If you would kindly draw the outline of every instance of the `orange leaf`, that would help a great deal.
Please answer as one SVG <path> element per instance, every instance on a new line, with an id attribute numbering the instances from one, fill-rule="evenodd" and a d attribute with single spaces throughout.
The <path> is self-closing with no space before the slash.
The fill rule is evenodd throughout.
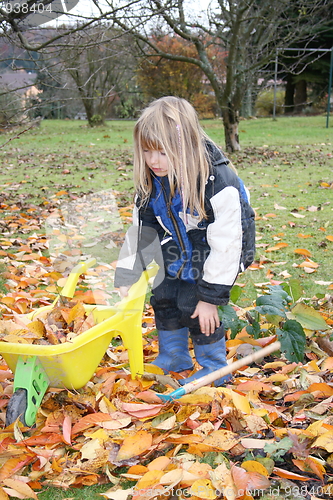
<path id="1" fill-rule="evenodd" d="M 297 474 L 291 472 L 275 467 L 274 466 L 273 472 L 278 476 L 282 478 L 284 478 L 292 480 L 296 480 L 309 481 L 311 478 Z"/>
<path id="2" fill-rule="evenodd" d="M 152 434 L 143 430 L 136 433 L 135 435 L 126 437 L 123 442 L 117 454 L 116 461 L 128 460 L 130 458 L 141 455 L 142 453 L 146 451 L 151 447 L 152 443 Z"/>
<path id="3" fill-rule="evenodd" d="M 306 239 L 307 238 L 311 238 L 312 236 L 313 235 L 299 233 L 298 235 L 297 233 L 297 237 Z"/>
<path id="4" fill-rule="evenodd" d="M 327 357 L 325 359 L 321 365 L 321 369 L 324 370 L 332 370 L 333 368 L 333 357 Z"/>
<path id="5" fill-rule="evenodd" d="M 103 413 L 99 413 L 89 414 L 83 417 L 77 422 L 74 425 L 72 429 L 72 433 L 73 435 L 83 431 L 94 425 L 98 424 L 99 422 L 103 422 L 107 421 L 112 420 L 112 419 L 109 414 Z"/>
<path id="6" fill-rule="evenodd" d="M 19 471 L 29 463 L 35 458 L 35 455 L 22 455 L 24 456 L 13 458 L 9 458 L 3 466 L 1 467 L 0 472 L 0 481 L 2 481 L 10 477 Z"/>
<path id="7" fill-rule="evenodd" d="M 270 386 L 270 385 L 257 380 L 248 380 L 248 381 L 238 384 L 237 387 L 238 390 L 247 392 L 248 391 L 256 391 L 260 392 L 265 391 L 270 391 L 272 390 L 272 386 Z"/>
<path id="8" fill-rule="evenodd" d="M 320 397 L 329 397 L 333 395 L 333 387 L 330 386 L 326 383 L 312 383 L 308 388 L 308 392 L 318 392 L 320 393 Z"/>
<path id="9" fill-rule="evenodd" d="M 333 242 L 333 235 L 327 235 L 326 238 L 328 241 Z"/>
<path id="10" fill-rule="evenodd" d="M 88 475 L 77 477 L 72 485 L 75 486 L 90 486 L 94 485 L 98 483 L 98 475 L 96 474 L 90 474 Z"/>
<path id="11" fill-rule="evenodd" d="M 48 444 L 49 445 L 57 444 L 63 442 L 63 438 L 60 434 L 56 433 L 45 433 L 38 435 L 29 437 L 17 443 L 17 445 L 22 446 L 42 446 Z"/>
<path id="12" fill-rule="evenodd" d="M 298 248 L 294 250 L 294 253 L 306 256 L 307 257 L 311 257 L 312 255 L 310 251 L 306 249 L 302 248 Z"/>
<path id="13" fill-rule="evenodd" d="M 128 469 L 127 474 L 141 475 L 145 474 L 148 470 L 149 469 L 145 466 L 141 465 L 136 465 L 132 466 Z M 152 470 L 151 468 L 150 470 Z"/>
<path id="14" fill-rule="evenodd" d="M 147 465 L 148 470 L 163 470 L 169 465 L 171 461 L 169 457 L 165 456 L 161 456 L 155 459 Z"/>
<path id="15" fill-rule="evenodd" d="M 304 391 L 297 391 L 293 393 L 289 394 L 284 397 L 284 401 L 287 402 L 294 401 L 298 401 L 301 395 L 306 394 L 309 392 L 306 390 L 302 390 Z"/>
<path id="16" fill-rule="evenodd" d="M 301 470 L 304 472 L 311 472 L 315 474 L 323 481 L 324 481 L 324 475 L 326 472 L 325 468 L 323 466 L 319 461 L 312 457 L 307 457 L 305 460 L 295 459 L 292 460 L 295 465 Z"/>
<path id="17" fill-rule="evenodd" d="M 3 481 L 5 485 L 9 487 L 19 493 L 19 494 L 23 496 L 19 498 L 21 498 L 38 500 L 38 498 L 36 494 L 31 488 L 29 485 L 17 479 L 12 479 L 8 478 Z"/>
<path id="18" fill-rule="evenodd" d="M 280 248 L 284 248 L 290 246 L 286 243 L 280 242 L 282 243 L 279 243 L 272 247 L 267 248 L 265 251 L 268 252 L 276 251 L 282 249 Z"/>

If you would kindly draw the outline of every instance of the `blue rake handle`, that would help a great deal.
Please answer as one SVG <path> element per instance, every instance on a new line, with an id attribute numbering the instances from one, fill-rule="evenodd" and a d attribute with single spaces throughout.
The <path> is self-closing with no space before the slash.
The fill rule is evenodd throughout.
<path id="1" fill-rule="evenodd" d="M 224 376 L 234 372 L 246 365 L 248 365 L 276 351 L 280 350 L 281 346 L 280 342 L 277 341 L 259 350 L 236 361 L 227 366 L 223 367 L 181 387 L 168 394 L 155 394 L 164 402 L 169 402 L 179 398 L 184 395 L 190 393 L 199 388 L 210 384 L 216 380 Z"/>

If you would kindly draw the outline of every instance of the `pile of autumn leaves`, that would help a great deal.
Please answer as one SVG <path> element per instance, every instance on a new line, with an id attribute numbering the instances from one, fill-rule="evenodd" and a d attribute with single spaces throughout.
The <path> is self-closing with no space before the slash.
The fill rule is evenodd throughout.
<path id="1" fill-rule="evenodd" d="M 314 498 L 331 493 L 330 473 L 333 461 L 333 421 L 331 414 L 333 403 L 333 386 L 330 382 L 333 370 L 333 359 L 320 350 L 312 336 L 306 364 L 287 363 L 284 359 L 263 360 L 262 365 L 246 367 L 236 373 L 231 384 L 223 388 L 205 387 L 169 403 L 163 403 L 158 396 L 158 392 L 172 389 L 146 377 L 133 381 L 124 367 L 127 353 L 120 344 L 104 357 L 91 380 L 81 391 L 49 389 L 38 412 L 35 428 L 26 428 L 18 421 L 0 431 L 1 452 L 0 457 L 1 498 L 12 496 L 20 498 L 38 498 L 38 491 L 49 485 L 65 488 L 105 483 L 104 497 L 122 500 L 132 497 L 136 500 L 145 500 L 158 497 L 167 498 L 176 494 L 189 498 L 213 500 L 222 495 L 228 500 L 248 500 L 265 492 L 283 495 L 309 493 Z M 235 347 L 249 345 L 261 347 L 275 340 L 273 336 L 255 340 L 244 331 L 226 342 L 230 353 L 235 353 Z M 151 361 L 158 350 L 149 309 L 144 314 L 143 323 L 152 325 L 145 329 L 144 350 L 146 360 Z M 1 394 L 0 401 L 3 421 L 13 382 L 12 375 L 4 363 L 0 367 Z M 326 321 L 332 322 L 331 313 L 325 312 Z"/>
<path id="2" fill-rule="evenodd" d="M 92 312 L 87 313 L 82 302 L 78 300 L 71 301 L 64 297 L 60 297 L 59 301 L 51 310 L 39 315 L 36 319 L 32 319 L 29 315 L 15 315 L 14 320 L 1 321 L 0 341 L 14 343 L 23 343 L 35 345 L 57 345 L 66 342 L 70 342 L 78 335 L 88 330 L 95 325 L 94 317 Z"/>
<path id="3" fill-rule="evenodd" d="M 163 403 L 158 396 L 158 392 L 173 391 L 172 387 L 147 377 L 133 380 L 128 372 L 127 353 L 121 344 L 107 351 L 91 380 L 80 390 L 49 388 L 38 411 L 35 428 L 24 428 L 19 420 L 6 428 L 4 423 L 7 405 L 13 391 L 13 375 L 2 359 L 0 366 L 0 404 L 2 425 L 0 432 L 0 498 L 38 498 L 38 492 L 49 485 L 64 488 L 98 484 L 105 485 L 104 497 L 116 500 L 166 498 L 176 495 L 187 498 L 213 500 L 222 495 L 228 500 L 249 500 L 266 492 L 273 495 L 316 498 L 333 493 L 333 419 L 331 415 L 333 404 L 333 353 L 328 355 L 317 343 L 318 332 L 309 331 L 305 364 L 289 363 L 284 359 L 271 358 L 238 371 L 229 385 L 223 388 L 205 387 L 169 403 Z M 53 302 L 63 276 L 41 252 L 47 243 L 36 234 L 23 241 L 8 239 L 0 250 L 7 266 L 7 293 L 1 298 L 2 326 L 11 324 L 6 341 L 16 343 L 9 335 L 17 335 L 17 320 L 30 325 L 26 314 Z M 65 336 L 78 334 L 91 326 L 83 311 L 82 301 L 89 301 L 88 295 L 81 292 L 79 301 L 70 304 L 60 304 L 62 321 L 67 330 Z M 274 336 L 257 339 L 250 337 L 244 328 L 233 340 L 228 334 L 227 345 L 230 361 L 235 360 L 241 351 L 260 348 L 276 340 Z M 144 335 L 144 353 L 147 371 L 158 350 L 151 311 L 148 307 L 143 313 Z M 24 340 L 29 343 L 45 341 L 54 344 L 63 340 L 52 337 L 44 318 L 41 324 L 30 326 Z M 327 296 L 318 307 L 329 327 L 333 324 L 331 299 Z M 57 322 L 59 309 L 54 309 L 50 317 Z M 238 314 L 246 316 L 246 311 L 238 310 Z"/>

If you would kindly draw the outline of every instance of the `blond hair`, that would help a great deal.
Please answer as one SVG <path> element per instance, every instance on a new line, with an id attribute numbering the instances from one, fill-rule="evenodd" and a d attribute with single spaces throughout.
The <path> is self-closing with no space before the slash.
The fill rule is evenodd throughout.
<path id="1" fill-rule="evenodd" d="M 152 180 L 150 171 L 145 161 L 143 151 L 144 149 L 163 150 L 167 157 L 169 166 L 168 175 L 172 197 L 178 187 L 182 195 L 184 211 L 188 208 L 192 214 L 196 211 L 202 219 L 206 216 L 204 207 L 205 185 L 209 175 L 210 166 L 205 145 L 205 140 L 210 140 L 201 127 L 195 110 L 189 102 L 184 99 L 170 96 L 155 100 L 143 111 L 134 128 L 134 180 L 137 192 L 143 205 L 148 199 L 152 190 Z"/>

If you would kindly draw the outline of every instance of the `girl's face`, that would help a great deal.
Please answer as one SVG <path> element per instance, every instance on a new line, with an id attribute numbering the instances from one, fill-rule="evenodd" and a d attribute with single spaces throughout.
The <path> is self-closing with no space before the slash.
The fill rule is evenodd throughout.
<path id="1" fill-rule="evenodd" d="M 145 161 L 149 168 L 153 171 L 156 176 L 162 177 L 167 175 L 168 173 L 169 166 L 167 157 L 164 151 L 162 150 L 148 149 L 144 149 L 143 152 Z"/>

